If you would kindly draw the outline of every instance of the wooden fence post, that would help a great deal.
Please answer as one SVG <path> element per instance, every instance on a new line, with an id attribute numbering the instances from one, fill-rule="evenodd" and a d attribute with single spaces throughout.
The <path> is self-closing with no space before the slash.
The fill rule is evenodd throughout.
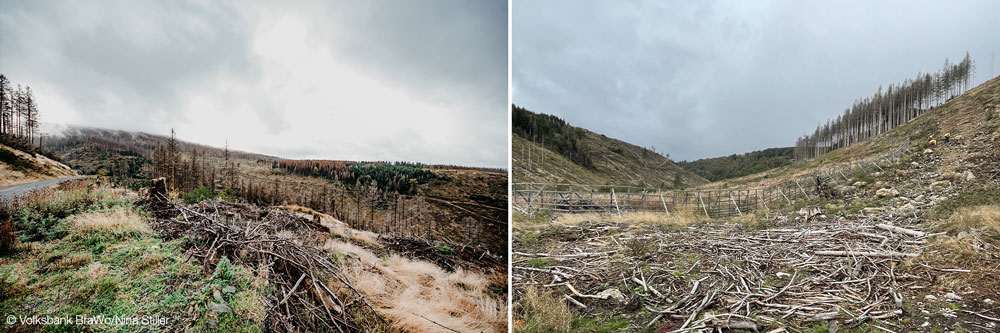
<path id="1" fill-rule="evenodd" d="M 668 216 L 670 215 L 670 213 L 668 209 L 662 194 L 662 191 L 659 191 L 659 197 L 665 211 Z"/>
<path id="2" fill-rule="evenodd" d="M 612 200 L 615 206 L 618 216 L 621 217 L 621 211 L 617 201 L 616 196 L 614 189 L 614 186 L 611 186 L 611 192 Z"/>
<path id="3" fill-rule="evenodd" d="M 703 200 L 702 199 L 701 191 L 699 191 L 698 194 L 698 198 L 702 208 L 706 215 L 706 217 L 711 218 L 711 217 L 708 212 Z"/>
<path id="4" fill-rule="evenodd" d="M 743 215 L 740 209 L 739 210 L 739 206 L 735 200 L 733 196 L 732 191 L 729 191 L 729 196 L 739 215 L 741 216 Z"/>

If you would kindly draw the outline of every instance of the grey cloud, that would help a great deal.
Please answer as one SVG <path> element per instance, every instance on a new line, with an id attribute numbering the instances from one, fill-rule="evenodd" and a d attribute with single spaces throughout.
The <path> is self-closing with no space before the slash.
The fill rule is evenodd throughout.
<path id="1" fill-rule="evenodd" d="M 507 119 L 507 18 L 505 1 L 308 1 L 276 2 L 122 1 L 0 1 L 0 70 L 17 82 L 24 82 L 64 101 L 86 125 L 164 133 L 171 126 L 188 128 L 186 140 L 220 140 L 195 130 L 205 113 L 230 115 L 231 122 L 215 124 L 220 131 L 262 130 L 253 139 L 261 142 L 233 143 L 247 148 L 258 147 L 271 154 L 288 153 L 287 157 L 390 159 L 408 159 L 426 162 L 506 166 Z M 314 153 L 262 142 L 287 140 L 292 136 L 308 142 L 299 117 L 292 121 L 292 113 L 316 112 L 318 121 L 344 126 L 326 115 L 362 112 L 337 108 L 337 101 L 291 110 L 288 102 L 260 88 L 269 65 L 255 55 L 255 36 L 269 27 L 260 25 L 259 15 L 287 11 L 308 26 L 308 42 L 328 48 L 338 65 L 345 65 L 421 103 L 438 106 L 442 115 L 462 120 L 450 129 L 434 128 L 433 120 L 419 124 L 399 124 L 350 142 L 333 140 L 326 145 L 316 145 Z M 362 121 L 373 123 L 393 122 L 391 115 L 413 112 L 404 108 L 400 110 L 378 110 Z M 199 104 L 214 110 L 191 110 L 193 97 L 205 91 L 219 92 L 213 100 Z M 455 145 L 419 149 L 411 145 L 421 142 L 441 144 L 440 132 L 453 133 Z M 330 94 L 314 87 L 303 87 L 302 95 L 319 96 Z M 45 118 L 45 100 L 41 100 L 44 120 L 59 123 L 61 119 Z M 280 80 L 268 83 L 280 88 L 287 83 Z M 478 126 L 489 126 L 489 131 L 478 130 Z"/>
<path id="2" fill-rule="evenodd" d="M 796 137 L 843 111 L 856 98 L 872 94 L 878 86 L 901 81 L 923 71 L 938 70 L 945 58 L 960 59 L 967 50 L 978 63 L 989 62 L 989 53 L 997 49 L 1000 33 L 989 13 L 1000 12 L 1000 4 L 984 1 L 968 2 L 952 5 L 936 2 L 858 2 L 632 1 L 514 1 L 512 16 L 514 103 L 539 112 L 554 114 L 580 126 L 644 146 L 655 146 L 678 160 L 710 157 L 793 144 Z M 987 76 L 980 65 L 979 83 Z"/>

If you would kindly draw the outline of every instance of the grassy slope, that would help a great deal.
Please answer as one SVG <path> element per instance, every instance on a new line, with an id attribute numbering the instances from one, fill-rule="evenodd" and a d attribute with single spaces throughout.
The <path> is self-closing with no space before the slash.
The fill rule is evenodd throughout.
<path id="1" fill-rule="evenodd" d="M 260 331 L 264 310 L 259 300 L 267 291 L 261 280 L 243 266 L 225 261 L 205 268 L 196 257 L 186 261 L 180 240 L 165 242 L 152 232 L 146 221 L 148 214 L 146 208 L 134 205 L 134 198 L 121 191 L 99 186 L 92 190 L 86 180 L 60 184 L 57 191 L 38 193 L 16 208 L 3 214 L 13 216 L 21 242 L 15 251 L 0 258 L 0 315 L 67 317 L 73 318 L 77 315 L 163 318 L 166 324 L 158 325 L 55 325 L 47 329 L 72 331 L 84 328 L 96 331 L 124 332 L 150 328 L 154 331 L 205 330 L 214 328 L 222 331 L 241 330 Z M 234 286 L 237 292 L 221 295 L 236 312 L 220 314 L 206 309 L 214 290 L 221 290 L 227 286 Z M 6 327 L 15 330 L 36 330 L 41 327 L 20 324 Z"/>
<path id="2" fill-rule="evenodd" d="M 1000 78 L 995 78 L 917 117 L 905 124 L 881 134 L 874 138 L 818 157 L 789 165 L 742 177 L 705 184 L 705 188 L 753 186 L 783 181 L 799 175 L 810 173 L 828 165 L 860 159 L 883 152 L 896 146 L 890 142 L 909 138 L 911 142 L 910 152 L 921 151 L 927 147 L 926 138 L 932 134 L 941 137 L 947 132 L 952 133 L 954 140 L 963 140 L 970 137 L 984 135 L 995 139 L 997 135 L 995 123 L 998 111 L 993 111 L 994 117 L 988 121 L 990 114 L 987 110 L 990 106 L 995 110 L 997 106 L 997 95 L 1000 90 Z"/>
<path id="3" fill-rule="evenodd" d="M 583 144 L 590 152 L 595 168 L 589 169 L 579 165 L 560 155 L 517 135 L 513 135 L 512 158 L 514 182 L 553 182 L 595 184 L 637 185 L 668 188 L 673 186 L 675 175 L 680 174 L 682 186 L 689 187 L 707 183 L 705 179 L 681 168 L 665 157 L 645 148 L 589 131 L 585 130 Z M 530 166 L 528 155 L 529 149 L 531 153 Z"/>
<path id="4" fill-rule="evenodd" d="M 8 146 L 0 144 L 0 187 L 5 187 L 46 180 L 72 176 L 76 175 L 75 171 L 69 167 L 57 161 L 48 158 L 40 154 L 30 154 Z"/>

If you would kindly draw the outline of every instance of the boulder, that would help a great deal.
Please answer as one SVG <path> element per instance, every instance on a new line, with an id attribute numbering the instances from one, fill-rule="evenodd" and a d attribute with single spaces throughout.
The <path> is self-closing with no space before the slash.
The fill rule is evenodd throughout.
<path id="1" fill-rule="evenodd" d="M 876 196 L 886 198 L 890 197 L 894 197 L 898 195 L 900 193 L 896 190 L 891 188 L 881 188 L 876 191 Z"/>
<path id="2" fill-rule="evenodd" d="M 814 216 L 822 214 L 822 210 L 818 207 L 813 206 L 809 207 L 805 207 L 801 208 L 798 212 L 799 217 L 796 219 L 803 219 L 807 221 Z"/>
<path id="3" fill-rule="evenodd" d="M 929 154 L 933 153 L 933 150 L 929 148 L 928 148 L 923 151 L 924 154 Z"/>
<path id="4" fill-rule="evenodd" d="M 228 305 L 220 303 L 209 302 L 209 308 L 214 311 L 216 312 L 225 313 L 229 313 L 233 311 Z"/>

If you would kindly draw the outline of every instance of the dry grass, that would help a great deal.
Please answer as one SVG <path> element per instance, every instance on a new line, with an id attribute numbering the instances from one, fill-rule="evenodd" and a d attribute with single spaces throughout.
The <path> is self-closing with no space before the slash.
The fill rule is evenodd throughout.
<path id="1" fill-rule="evenodd" d="M 620 215 L 613 213 L 597 213 L 565 214 L 559 215 L 552 223 L 562 225 L 577 225 L 583 222 L 624 222 L 650 224 L 680 227 L 688 226 L 704 219 L 704 216 L 699 216 L 696 209 L 684 209 L 682 210 L 672 211 L 669 215 L 664 212 L 650 212 L 646 211 L 636 212 L 625 212 Z"/>
<path id="2" fill-rule="evenodd" d="M 118 235 L 127 234 L 152 234 L 152 230 L 145 221 L 146 218 L 134 212 L 134 210 L 124 207 L 118 206 L 108 210 L 92 212 L 76 215 L 71 218 L 72 227 L 75 232 L 83 234 L 89 232 L 104 232 Z"/>
<path id="3" fill-rule="evenodd" d="M 429 262 L 411 260 L 394 254 L 382 259 L 368 250 L 353 244 L 330 239 L 323 247 L 333 252 L 345 255 L 347 269 L 345 273 L 352 284 L 376 307 L 378 312 L 391 322 L 394 330 L 419 332 L 446 331 L 441 325 L 460 332 L 506 332 L 506 308 L 504 300 L 492 295 L 488 288 L 490 284 L 487 278 L 480 274 L 459 269 L 450 273 Z"/>
<path id="4" fill-rule="evenodd" d="M 69 256 L 61 258 L 53 264 L 53 268 L 60 269 L 73 268 L 85 265 L 91 263 L 93 260 L 91 255 L 86 253 L 76 253 Z"/>
<path id="5" fill-rule="evenodd" d="M 1000 234 L 1000 205 L 982 205 L 962 208 L 952 214 L 947 221 L 947 224 L 955 228 L 966 229 L 981 229 L 996 234 Z"/>
<path id="6" fill-rule="evenodd" d="M 513 329 L 514 332 L 569 332 L 572 328 L 573 314 L 566 304 L 562 300 L 555 298 L 549 291 L 541 291 L 534 286 L 530 286 L 526 288 L 525 293 L 515 305 L 518 308 L 514 319 L 515 323 Z"/>

